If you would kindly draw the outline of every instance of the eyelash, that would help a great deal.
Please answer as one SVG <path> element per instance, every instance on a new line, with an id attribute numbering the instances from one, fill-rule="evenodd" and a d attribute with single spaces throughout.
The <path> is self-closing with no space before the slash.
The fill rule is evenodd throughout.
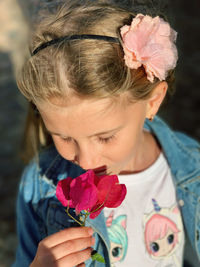
<path id="1" fill-rule="evenodd" d="M 108 143 L 112 141 L 115 137 L 115 135 L 112 135 L 112 136 L 105 138 L 99 137 L 98 140 L 100 143 Z M 72 141 L 72 138 L 68 137 L 67 138 L 61 137 L 61 138 L 64 142 L 68 142 L 68 143 Z"/>
<path id="2" fill-rule="evenodd" d="M 61 138 L 64 142 L 68 142 L 68 143 L 72 141 L 72 138 L 68 137 L 64 138 L 66 137 L 61 137 Z"/>
<path id="3" fill-rule="evenodd" d="M 99 137 L 99 142 L 102 143 L 108 143 L 112 141 L 115 137 L 115 135 L 112 135 L 112 136 L 105 138 L 103 138 Z"/>

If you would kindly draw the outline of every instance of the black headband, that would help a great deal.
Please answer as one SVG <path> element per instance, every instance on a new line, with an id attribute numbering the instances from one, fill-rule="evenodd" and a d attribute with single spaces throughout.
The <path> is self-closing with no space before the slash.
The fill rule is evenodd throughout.
<path id="1" fill-rule="evenodd" d="M 53 45 L 59 43 L 63 41 L 77 40 L 88 39 L 99 40 L 103 40 L 109 42 L 116 43 L 120 44 L 120 42 L 118 38 L 114 37 L 100 35 L 96 35 L 84 34 L 82 35 L 77 35 L 65 36 L 58 38 L 52 40 L 44 43 L 42 44 L 33 51 L 31 55 L 33 56 L 41 50 L 51 45 Z"/>

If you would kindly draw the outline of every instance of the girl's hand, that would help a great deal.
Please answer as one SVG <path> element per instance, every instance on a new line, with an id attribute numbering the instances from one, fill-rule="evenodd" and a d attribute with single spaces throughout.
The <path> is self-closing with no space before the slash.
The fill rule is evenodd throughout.
<path id="1" fill-rule="evenodd" d="M 80 267 L 85 266 L 84 262 L 91 257 L 91 251 L 92 251 L 91 247 L 96 242 L 92 236 L 93 232 L 92 228 L 84 227 L 73 227 L 75 228 L 70 228 L 63 230 L 45 238 L 39 243 L 36 255 L 33 261 L 30 266 L 31 267 L 70 267 L 79 265 Z"/>

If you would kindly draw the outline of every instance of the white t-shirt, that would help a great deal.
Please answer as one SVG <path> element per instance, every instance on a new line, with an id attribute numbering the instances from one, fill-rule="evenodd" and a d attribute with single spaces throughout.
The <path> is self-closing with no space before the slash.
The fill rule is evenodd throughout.
<path id="1" fill-rule="evenodd" d="M 184 233 L 181 215 L 177 204 L 174 186 L 169 166 L 162 152 L 155 163 L 143 172 L 129 175 L 118 175 L 120 183 L 126 184 L 127 190 L 127 194 L 125 199 L 121 206 L 115 209 L 105 208 L 104 211 L 111 246 L 110 253 L 112 266 L 137 267 L 181 267 L 183 263 L 184 237 Z"/>

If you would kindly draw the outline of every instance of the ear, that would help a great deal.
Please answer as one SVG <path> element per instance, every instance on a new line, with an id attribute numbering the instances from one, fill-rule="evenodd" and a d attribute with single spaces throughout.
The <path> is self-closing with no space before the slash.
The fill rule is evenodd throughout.
<path id="1" fill-rule="evenodd" d="M 164 82 L 160 82 L 153 90 L 150 97 L 147 101 L 147 110 L 146 117 L 149 118 L 154 117 L 158 111 L 160 106 L 164 99 L 167 91 L 168 86 L 167 82 L 163 81 Z"/>

